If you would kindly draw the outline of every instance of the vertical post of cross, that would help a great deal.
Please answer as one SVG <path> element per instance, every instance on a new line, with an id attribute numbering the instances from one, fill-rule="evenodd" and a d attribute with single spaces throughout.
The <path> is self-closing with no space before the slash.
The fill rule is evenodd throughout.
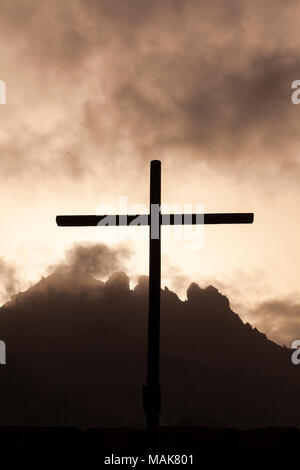
<path id="1" fill-rule="evenodd" d="M 159 423 L 159 416 L 161 409 L 161 397 L 159 379 L 159 364 L 160 342 L 160 299 L 161 277 L 161 162 L 157 160 L 151 161 L 150 174 L 150 231 L 149 272 L 149 301 L 148 324 L 148 342 L 147 365 L 147 384 L 143 389 L 143 398 L 144 410 L 147 416 L 147 429 L 155 429 Z"/>

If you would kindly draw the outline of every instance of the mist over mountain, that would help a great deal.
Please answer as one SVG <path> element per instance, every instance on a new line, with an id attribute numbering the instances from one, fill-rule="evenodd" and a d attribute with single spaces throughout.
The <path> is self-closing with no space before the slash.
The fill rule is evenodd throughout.
<path id="1" fill-rule="evenodd" d="M 129 277 L 123 272 L 116 272 L 105 283 L 82 271 L 77 269 L 67 272 L 57 272 L 43 279 L 25 292 L 20 293 L 0 308 L 0 337 L 7 344 L 7 365 L 0 367 L 0 425 L 64 425 L 89 426 L 140 425 L 144 423 L 141 394 L 142 386 L 145 382 L 147 333 L 148 277 L 142 275 L 133 291 L 129 287 Z M 262 333 L 241 321 L 238 315 L 231 310 L 229 300 L 212 286 L 203 289 L 193 282 L 187 290 L 187 301 L 181 301 L 176 294 L 166 288 L 161 292 L 161 348 L 162 424 L 179 424 L 247 427 L 268 426 L 300 426 L 300 412 L 298 404 L 300 388 L 300 370 L 291 363 L 291 351 L 272 342 Z"/>

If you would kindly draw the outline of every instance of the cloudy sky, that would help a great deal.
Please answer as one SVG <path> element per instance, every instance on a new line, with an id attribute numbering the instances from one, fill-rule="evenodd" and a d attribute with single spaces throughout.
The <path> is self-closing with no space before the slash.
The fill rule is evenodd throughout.
<path id="1" fill-rule="evenodd" d="M 106 278 L 114 268 L 124 269 L 135 283 L 138 275 L 148 273 L 147 230 L 140 229 L 138 240 L 131 228 L 129 238 L 120 237 L 117 229 L 57 228 L 54 216 L 65 213 L 98 213 L 103 203 L 119 211 L 120 195 L 126 201 L 128 210 L 134 213 L 133 204 L 149 205 L 149 161 L 154 158 L 162 161 L 162 199 L 168 205 L 203 204 L 206 212 L 256 212 L 254 225 L 205 227 L 202 248 L 192 249 L 189 241 L 172 238 L 163 242 L 162 285 L 166 284 L 183 298 L 190 281 L 196 281 L 202 286 L 212 283 L 229 297 L 233 309 L 281 343 L 300 337 L 300 297 L 298 281 L 300 270 L 300 217 L 298 209 L 300 202 L 299 180 L 300 172 L 300 107 L 291 103 L 291 83 L 300 78 L 299 2 L 292 0 L 245 1 L 241 0 L 64 0 L 0 0 L 0 79 L 6 82 L 8 104 L 0 105 L 1 237 L 0 258 L 1 302 L 7 300 L 11 294 L 27 287 L 71 255 L 73 243 L 90 246 L 94 254 L 96 244 L 104 241 L 115 254 L 115 263 L 104 268 L 98 255 L 82 262 L 85 268 L 100 278 Z"/>

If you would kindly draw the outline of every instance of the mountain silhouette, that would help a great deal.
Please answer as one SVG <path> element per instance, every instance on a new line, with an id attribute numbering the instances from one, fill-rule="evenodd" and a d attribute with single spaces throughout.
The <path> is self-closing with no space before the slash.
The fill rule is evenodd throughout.
<path id="1" fill-rule="evenodd" d="M 142 386 L 145 382 L 147 333 L 148 277 L 141 276 L 136 287 L 131 291 L 128 276 L 122 272 L 115 273 L 104 283 L 79 270 L 59 272 L 46 277 L 26 291 L 18 294 L 0 308 L 0 338 L 7 343 L 7 364 L 0 367 L 0 425 L 115 426 L 144 424 L 141 394 Z M 187 300 L 183 301 L 167 288 L 161 291 L 161 347 L 162 425 L 206 425 L 218 427 L 227 426 L 242 428 L 270 426 L 300 426 L 299 394 L 300 390 L 300 370 L 291 363 L 291 350 L 277 345 L 256 329 L 245 323 L 231 310 L 229 300 L 212 286 L 203 289 L 193 282 L 187 290 Z"/>

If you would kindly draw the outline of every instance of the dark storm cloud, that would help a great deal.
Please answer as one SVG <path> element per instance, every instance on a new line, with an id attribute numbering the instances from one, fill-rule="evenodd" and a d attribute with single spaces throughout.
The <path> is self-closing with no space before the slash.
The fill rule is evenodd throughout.
<path id="1" fill-rule="evenodd" d="M 51 132 L 51 142 L 63 129 L 66 134 L 65 143 L 73 149 L 78 141 L 85 141 L 85 146 L 79 148 L 75 172 L 64 151 L 58 156 L 66 174 L 75 177 L 87 171 L 89 163 L 95 159 L 89 154 L 100 143 L 105 149 L 119 155 L 118 145 L 127 140 L 139 156 L 146 158 L 159 151 L 162 156 L 180 150 L 181 155 L 205 160 L 210 164 L 232 161 L 237 164 L 247 161 L 260 162 L 264 159 L 273 159 L 281 169 L 294 169 L 300 110 L 290 102 L 292 80 L 300 78 L 299 41 L 297 31 L 297 3 L 293 0 L 283 2 L 208 1 L 122 1 L 94 0 L 67 2 L 26 2 L 18 1 L 3 3 L 0 22 L 2 32 L 15 48 L 18 61 L 27 71 L 28 82 L 35 76 L 37 99 L 63 99 L 64 92 L 82 96 L 74 110 L 66 106 L 60 125 Z M 39 170 L 43 172 L 42 156 L 29 158 L 27 153 L 28 165 L 39 160 Z M 89 86 L 80 92 L 80 85 L 88 82 Z M 44 140 L 45 151 L 52 144 Z M 65 122 L 71 123 L 66 133 Z"/>
<path id="2" fill-rule="evenodd" d="M 127 128 L 135 141 L 145 150 L 186 148 L 194 151 L 205 150 L 207 159 L 216 158 L 231 160 L 238 158 L 252 158 L 251 152 L 256 148 L 265 151 L 268 157 L 275 155 L 280 158 L 287 158 L 278 153 L 278 145 L 288 145 L 298 138 L 298 129 L 295 121 L 297 117 L 290 103 L 290 84 L 300 68 L 300 60 L 288 58 L 279 54 L 275 54 L 270 56 L 255 58 L 244 71 L 225 71 L 225 65 L 221 61 L 198 64 L 189 63 L 180 71 L 174 63 L 174 73 L 169 76 L 161 90 L 165 99 L 157 100 L 132 84 L 123 85 L 116 91 L 114 98 L 116 105 L 120 110 L 120 127 Z M 176 94 L 175 79 L 184 84 L 181 95 Z M 190 75 L 195 77 L 191 80 L 187 79 Z M 261 159 L 261 154 L 253 157 Z M 199 71 L 204 66 L 205 72 Z"/>
<path id="3" fill-rule="evenodd" d="M 130 252 L 128 248 L 123 247 L 113 248 L 101 243 L 86 243 L 80 244 L 75 244 L 70 248 L 66 250 L 64 259 L 56 265 L 50 267 L 48 271 L 79 271 L 88 273 L 88 274 L 102 277 L 108 275 L 113 271 L 123 268 L 125 261 L 130 257 Z"/>

